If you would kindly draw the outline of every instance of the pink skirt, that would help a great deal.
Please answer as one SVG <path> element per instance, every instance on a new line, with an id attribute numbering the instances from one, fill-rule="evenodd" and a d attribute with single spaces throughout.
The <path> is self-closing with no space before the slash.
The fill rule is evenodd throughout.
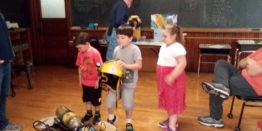
<path id="1" fill-rule="evenodd" d="M 185 72 L 181 73 L 173 82 L 172 86 L 169 86 L 165 81 L 165 79 L 166 75 L 170 73 L 176 67 L 159 66 L 158 64 L 157 69 L 157 79 L 158 85 L 159 107 L 165 109 L 169 115 L 177 114 L 181 114 L 185 109 L 186 108 L 185 97 L 185 87 L 186 77 Z"/>

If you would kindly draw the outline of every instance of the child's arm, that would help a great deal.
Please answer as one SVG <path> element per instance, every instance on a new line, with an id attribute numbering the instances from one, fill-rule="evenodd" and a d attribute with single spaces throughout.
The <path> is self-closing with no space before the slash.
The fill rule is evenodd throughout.
<path id="1" fill-rule="evenodd" d="M 133 70 L 140 70 L 142 67 L 142 60 L 140 59 L 138 60 L 136 60 L 135 63 L 131 64 L 127 64 L 124 62 L 120 60 L 117 61 L 123 68 Z"/>
<path id="2" fill-rule="evenodd" d="M 101 75 L 100 71 L 102 71 L 100 69 L 103 65 L 103 61 L 100 53 L 97 51 L 96 56 L 95 55 L 94 60 L 96 65 L 96 69 L 98 70 L 96 70 L 98 74 L 98 78 L 94 87 L 95 89 L 99 88 L 99 81 L 101 76 L 99 75 Z"/>
<path id="3" fill-rule="evenodd" d="M 178 63 L 175 68 L 171 73 L 167 75 L 165 79 L 167 83 L 167 84 L 172 85 L 174 79 L 175 79 L 184 71 L 187 64 L 186 57 L 185 55 L 180 55 L 182 56 L 176 56 L 177 63 Z"/>
<path id="4" fill-rule="evenodd" d="M 82 77 L 81 72 L 81 67 L 80 65 L 78 69 L 79 79 L 79 86 L 82 87 L 81 80 L 81 75 Z"/>

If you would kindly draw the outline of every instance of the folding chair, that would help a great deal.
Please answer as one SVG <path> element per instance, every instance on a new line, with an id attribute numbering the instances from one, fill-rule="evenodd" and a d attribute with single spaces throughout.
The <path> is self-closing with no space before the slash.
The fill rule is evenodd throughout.
<path id="1" fill-rule="evenodd" d="M 14 75 L 15 72 L 24 71 L 26 73 L 28 84 L 28 89 L 32 89 L 31 78 L 30 79 L 30 75 L 29 71 L 30 73 L 30 68 L 32 65 L 32 63 L 30 62 L 26 62 L 23 64 L 16 64 L 12 66 L 12 71 Z M 16 96 L 16 94 L 14 89 L 13 82 L 11 85 L 11 96 L 14 96 L 12 97 Z"/>
<path id="2" fill-rule="evenodd" d="M 227 117 L 231 119 L 233 118 L 233 114 L 232 114 L 235 98 L 235 97 L 239 98 L 238 99 L 243 101 L 241 110 L 238 122 L 238 124 L 235 128 L 235 131 L 240 131 L 240 127 L 242 119 L 242 117 L 244 112 L 244 108 L 247 107 L 262 107 L 262 105 L 248 104 L 248 102 L 257 102 L 262 103 L 262 96 L 258 97 L 253 97 L 241 96 L 233 96 L 232 102 L 231 106 L 230 111 L 227 116 Z"/>

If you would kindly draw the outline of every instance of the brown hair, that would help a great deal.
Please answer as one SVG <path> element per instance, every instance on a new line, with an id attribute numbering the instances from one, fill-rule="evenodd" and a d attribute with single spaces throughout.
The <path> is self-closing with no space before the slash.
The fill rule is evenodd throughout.
<path id="1" fill-rule="evenodd" d="M 84 32 L 80 32 L 77 36 L 74 42 L 76 44 L 74 45 L 85 44 L 86 42 L 90 42 L 90 38 L 88 33 Z"/>
<path id="2" fill-rule="evenodd" d="M 172 35 L 176 34 L 176 41 L 182 44 L 183 46 L 184 44 L 184 39 L 183 32 L 181 27 L 175 24 L 167 24 L 163 26 L 163 29 L 166 30 Z"/>
<path id="3" fill-rule="evenodd" d="M 117 29 L 116 33 L 121 35 L 125 35 L 129 37 L 133 36 L 133 29 L 131 25 L 127 24 L 123 24 L 121 25 L 117 28 Z"/>

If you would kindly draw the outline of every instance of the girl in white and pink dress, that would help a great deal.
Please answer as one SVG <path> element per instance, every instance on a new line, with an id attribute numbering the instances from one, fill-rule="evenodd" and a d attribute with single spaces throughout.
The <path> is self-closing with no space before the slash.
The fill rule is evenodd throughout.
<path id="1" fill-rule="evenodd" d="M 184 41 L 183 33 L 180 27 L 174 24 L 168 24 L 163 27 L 163 43 L 160 49 L 159 56 L 157 63 L 157 71 L 158 89 L 159 103 L 159 107 L 166 110 L 169 117 L 168 119 L 164 121 L 159 123 L 161 127 L 163 127 L 165 131 L 176 131 L 177 125 L 177 115 L 182 113 L 186 109 L 185 96 L 185 84 L 186 80 L 185 69 L 187 63 L 186 60 L 186 51 L 183 45 Z"/>

